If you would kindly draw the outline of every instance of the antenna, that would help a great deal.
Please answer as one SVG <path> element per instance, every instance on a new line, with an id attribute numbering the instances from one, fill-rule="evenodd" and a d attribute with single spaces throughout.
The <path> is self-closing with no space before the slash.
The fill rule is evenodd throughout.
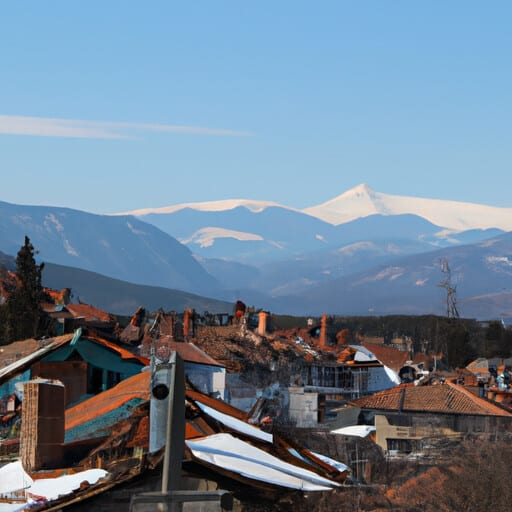
<path id="1" fill-rule="evenodd" d="M 446 314 L 448 318 L 459 318 L 459 313 L 456 305 L 457 301 L 456 294 L 456 286 L 452 285 L 451 276 L 451 272 L 447 258 L 441 258 L 440 262 L 441 266 L 441 271 L 446 274 L 446 278 L 442 280 L 438 285 L 446 290 Z"/>

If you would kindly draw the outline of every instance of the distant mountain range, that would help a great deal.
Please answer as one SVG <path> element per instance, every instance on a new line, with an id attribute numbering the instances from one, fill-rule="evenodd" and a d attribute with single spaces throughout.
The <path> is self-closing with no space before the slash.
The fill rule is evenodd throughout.
<path id="1" fill-rule="evenodd" d="M 512 252 L 512 208 L 499 208 L 458 202 L 384 195 L 361 185 L 321 205 L 300 210 L 269 202 L 240 200 L 182 204 L 168 207 L 133 211 L 117 215 L 98 215 L 63 208 L 14 205 L 0 202 L 0 251 L 14 256 L 28 234 L 43 261 L 82 269 L 132 283 L 173 289 L 230 302 L 239 298 L 257 306 L 288 314 L 354 314 L 429 313 L 444 314 L 441 260 L 449 260 L 462 315 L 481 318 L 512 315 L 508 290 L 512 290 L 509 256 Z M 99 289 L 107 285 L 98 279 L 93 279 Z"/>
<path id="2" fill-rule="evenodd" d="M 152 225 L 141 221 L 134 217 L 97 215 L 71 209 L 46 206 L 23 206 L 0 202 L 0 250 L 14 256 L 23 243 L 25 234 L 29 237 L 41 260 L 88 270 L 133 283 L 168 287 L 206 295 L 219 289 L 219 284 L 196 260 L 188 248 Z"/>

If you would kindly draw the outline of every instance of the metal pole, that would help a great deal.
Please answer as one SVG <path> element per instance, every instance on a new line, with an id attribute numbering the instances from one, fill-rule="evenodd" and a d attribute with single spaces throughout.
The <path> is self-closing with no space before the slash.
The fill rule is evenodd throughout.
<path id="1" fill-rule="evenodd" d="M 166 493 L 169 489 L 169 471 L 171 451 L 171 445 L 172 421 L 175 384 L 176 368 L 176 352 L 172 352 L 169 362 L 169 367 L 170 371 L 168 373 L 170 381 L 169 384 L 169 393 L 167 401 L 167 415 L 166 438 L 163 467 L 162 478 L 162 493 Z"/>

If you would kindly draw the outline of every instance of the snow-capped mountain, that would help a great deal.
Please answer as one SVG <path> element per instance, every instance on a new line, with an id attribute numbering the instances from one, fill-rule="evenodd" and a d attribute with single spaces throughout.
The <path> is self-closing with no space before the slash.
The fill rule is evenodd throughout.
<path id="1" fill-rule="evenodd" d="M 453 231 L 461 231 L 479 229 L 497 228 L 506 231 L 512 230 L 512 208 L 502 208 L 464 202 L 391 195 L 375 192 L 365 184 L 362 184 L 322 204 L 304 209 L 303 212 L 316 217 L 334 225 L 342 224 L 352 220 L 374 214 L 389 215 L 412 214 L 419 216 L 438 226 L 442 226 Z"/>
<path id="2" fill-rule="evenodd" d="M 373 243 L 378 240 L 380 248 L 384 239 L 394 243 L 399 254 L 410 254 L 411 242 L 417 245 L 415 250 L 422 252 L 436 248 L 472 242 L 495 236 L 512 226 L 512 210 L 457 202 L 386 195 L 372 191 L 367 185 L 360 185 L 323 204 L 300 211 L 274 202 L 246 200 L 242 199 L 182 204 L 160 208 L 150 208 L 125 212 L 158 227 L 189 247 L 198 256 L 261 266 L 268 262 L 289 260 L 320 251 L 334 250 L 355 242 Z M 405 244 L 407 249 L 400 247 Z"/>
<path id="3" fill-rule="evenodd" d="M 187 209 L 209 212 L 232 210 L 239 207 L 243 207 L 250 211 L 257 213 L 261 212 L 267 208 L 272 207 L 276 207 L 288 209 L 294 211 L 298 211 L 297 209 L 288 207 L 274 202 L 253 200 L 236 199 L 232 200 L 221 200 L 205 202 L 185 203 L 164 207 L 139 209 L 118 214 L 125 215 L 144 216 L 152 214 L 165 214 L 174 213 L 180 210 Z"/>
<path id="4" fill-rule="evenodd" d="M 230 301 L 243 297 L 250 302 L 292 314 L 325 312 L 364 314 L 371 310 L 382 313 L 430 311 L 427 304 L 437 302 L 441 291 L 438 260 L 442 250 L 456 266 L 460 254 L 468 258 L 464 273 L 470 283 L 479 283 L 473 289 L 465 285 L 467 304 L 473 304 L 480 317 L 502 306 L 503 289 L 507 287 L 511 268 L 509 236 L 497 243 L 504 230 L 512 230 L 512 209 L 457 202 L 385 195 L 361 185 L 325 203 L 302 211 L 273 202 L 240 200 L 182 204 L 163 208 L 137 210 L 117 215 L 97 215 L 63 208 L 14 205 L 0 202 L 0 251 L 14 256 L 28 234 L 41 260 L 79 268 L 131 282 L 173 288 Z M 481 254 L 480 262 L 471 260 L 472 255 Z"/>
<path id="5" fill-rule="evenodd" d="M 195 254 L 209 258 L 219 258 L 237 262 L 263 263 L 270 260 L 289 258 L 308 251 L 324 248 L 333 237 L 336 230 L 334 226 L 321 220 L 296 210 L 272 203 L 237 200 L 183 205 L 155 210 L 142 210 L 146 213 L 137 216 L 139 219 L 154 225 L 177 239 L 191 249 Z"/>

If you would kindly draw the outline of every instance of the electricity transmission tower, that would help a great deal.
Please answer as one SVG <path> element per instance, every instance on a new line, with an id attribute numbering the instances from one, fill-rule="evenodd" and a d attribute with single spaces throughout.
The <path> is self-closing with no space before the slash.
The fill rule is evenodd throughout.
<path id="1" fill-rule="evenodd" d="M 451 276 L 451 272 L 448 261 L 445 257 L 440 260 L 441 266 L 441 271 L 447 276 L 438 285 L 446 290 L 446 314 L 448 318 L 459 318 L 459 313 L 457 308 L 456 287 L 452 283 Z"/>

